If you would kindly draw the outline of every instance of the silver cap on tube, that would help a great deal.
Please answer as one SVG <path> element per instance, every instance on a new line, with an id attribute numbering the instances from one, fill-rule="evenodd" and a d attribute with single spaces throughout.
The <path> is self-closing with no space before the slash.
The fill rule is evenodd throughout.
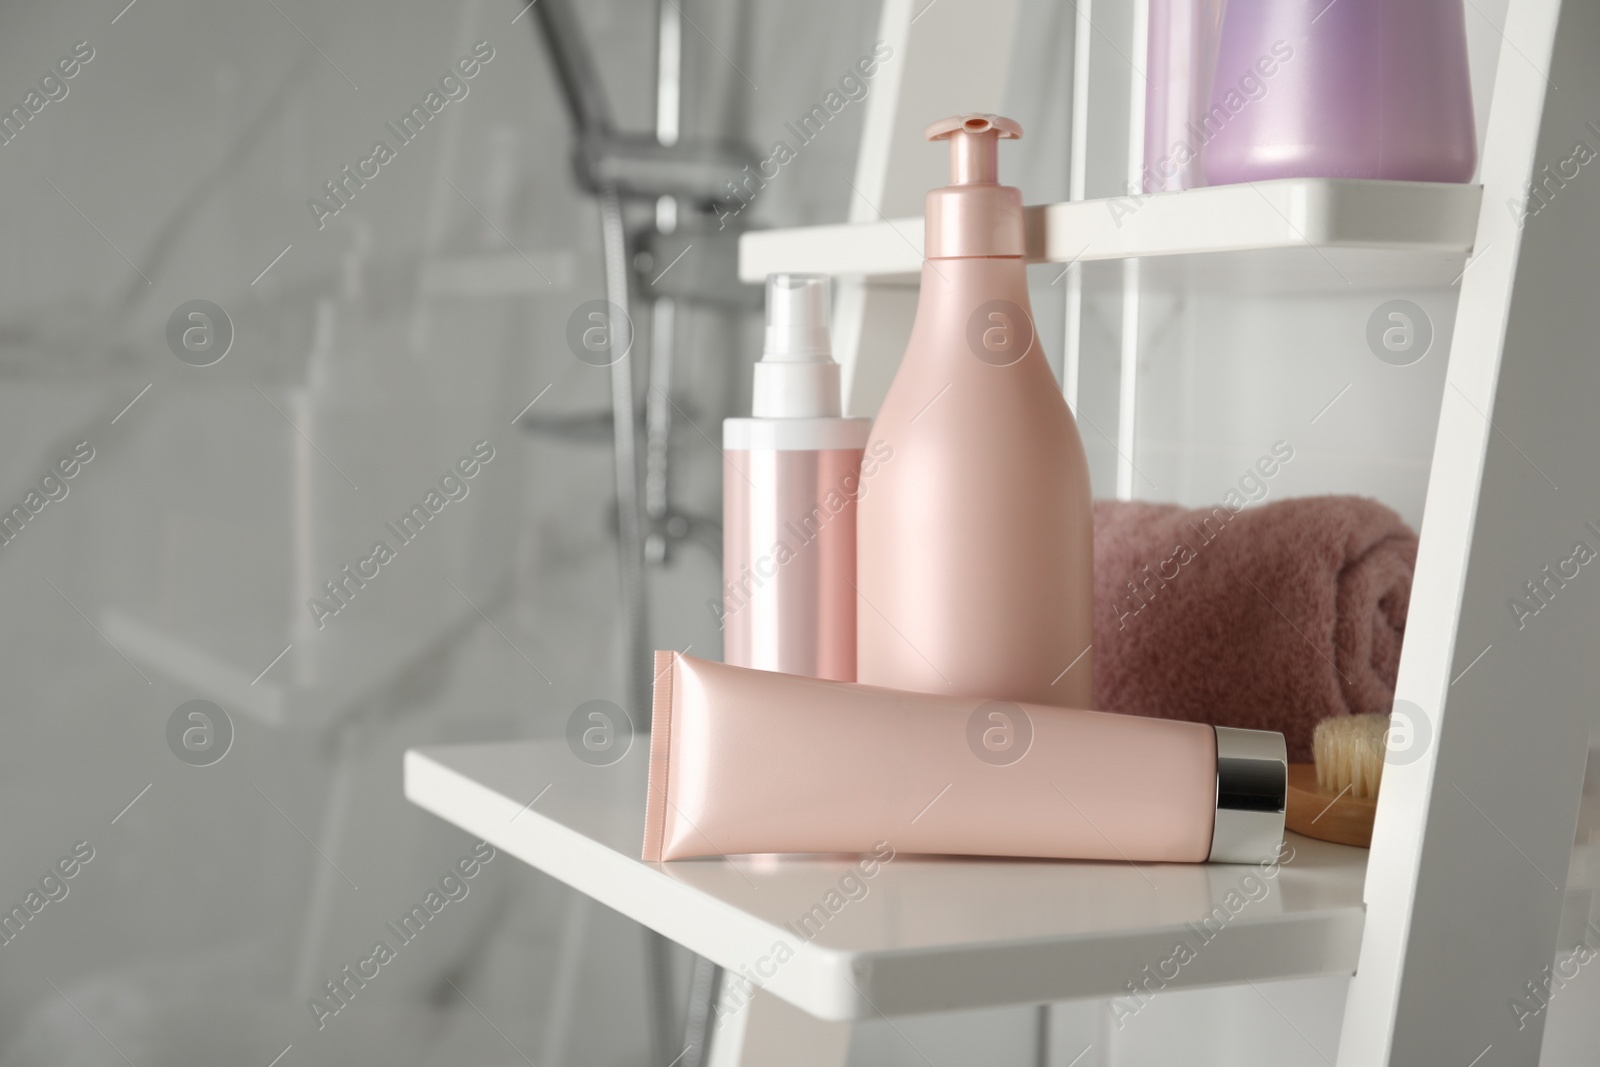
<path id="1" fill-rule="evenodd" d="M 1216 727 L 1216 807 L 1210 863 L 1259 863 L 1278 859 L 1284 832 L 1287 789 L 1287 760 L 1285 738 L 1278 732 Z"/>

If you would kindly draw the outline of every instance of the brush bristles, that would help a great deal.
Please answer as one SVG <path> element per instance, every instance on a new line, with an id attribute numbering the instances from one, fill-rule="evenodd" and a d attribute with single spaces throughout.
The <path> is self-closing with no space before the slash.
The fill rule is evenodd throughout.
<path id="1" fill-rule="evenodd" d="M 1324 791 L 1338 793 L 1348 788 L 1351 796 L 1357 798 L 1374 798 L 1378 795 L 1386 750 L 1386 735 L 1391 721 L 1388 714 L 1363 714 L 1332 717 L 1319 723 L 1314 732 L 1313 751 L 1319 787 Z"/>

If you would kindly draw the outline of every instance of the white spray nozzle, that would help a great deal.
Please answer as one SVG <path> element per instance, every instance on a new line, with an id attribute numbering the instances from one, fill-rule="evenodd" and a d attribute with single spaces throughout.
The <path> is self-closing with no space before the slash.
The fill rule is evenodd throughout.
<path id="1" fill-rule="evenodd" d="M 829 276 L 813 274 L 769 274 L 766 286 L 766 325 L 763 357 L 754 369 L 753 416 L 758 417 L 837 417 L 841 413 L 839 368 L 832 358 L 829 324 Z"/>
<path id="2" fill-rule="evenodd" d="M 766 284 L 766 328 L 763 361 L 796 362 L 824 362 L 832 360 L 829 331 L 829 276 L 816 274 L 770 274 Z"/>

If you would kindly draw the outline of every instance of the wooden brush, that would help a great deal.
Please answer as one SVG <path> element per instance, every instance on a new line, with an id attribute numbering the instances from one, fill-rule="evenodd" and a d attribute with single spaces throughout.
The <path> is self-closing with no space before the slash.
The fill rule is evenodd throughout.
<path id="1" fill-rule="evenodd" d="M 1309 837 L 1360 847 L 1369 847 L 1386 751 L 1386 737 L 1391 719 L 1386 713 L 1331 717 L 1317 724 L 1313 740 L 1314 764 L 1291 764 L 1288 769 L 1286 828 Z"/>

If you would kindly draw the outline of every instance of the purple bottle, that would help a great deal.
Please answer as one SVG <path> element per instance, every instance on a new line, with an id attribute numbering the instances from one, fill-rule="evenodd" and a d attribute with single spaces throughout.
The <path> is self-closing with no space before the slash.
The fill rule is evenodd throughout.
<path id="1" fill-rule="evenodd" d="M 1224 0 L 1149 0 L 1147 56 L 1146 66 L 1148 85 L 1145 110 L 1143 192 L 1150 193 L 1194 188 L 1205 184 L 1201 169 L 1201 150 L 1195 131 L 1209 104 L 1213 65 L 1216 60 Z"/>
<path id="2" fill-rule="evenodd" d="M 1321 177 L 1466 182 L 1474 176 L 1477 154 L 1462 0 L 1227 0 L 1211 91 L 1211 107 L 1196 133 L 1203 142 L 1203 170 L 1210 185 L 1293 177 Z"/>

